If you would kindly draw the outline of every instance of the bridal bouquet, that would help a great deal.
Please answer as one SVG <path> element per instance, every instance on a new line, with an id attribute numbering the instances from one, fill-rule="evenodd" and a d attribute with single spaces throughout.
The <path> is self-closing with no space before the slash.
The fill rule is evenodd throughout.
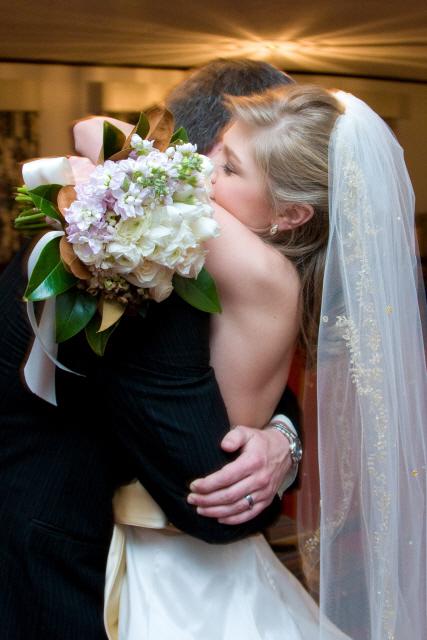
<path id="1" fill-rule="evenodd" d="M 214 282 L 203 266 L 206 252 L 202 243 L 218 235 L 218 226 L 212 216 L 208 187 L 211 166 L 209 160 L 196 152 L 196 147 L 189 143 L 185 131 L 180 128 L 173 136 L 173 120 L 168 112 L 157 113 L 150 120 L 142 113 L 137 125 L 127 138 L 110 122 L 103 122 L 103 142 L 96 166 L 86 158 L 51 158 L 32 161 L 23 166 L 24 186 L 19 188 L 16 198 L 24 209 L 14 222 L 17 229 L 29 233 L 47 231 L 33 252 L 33 264 L 24 297 L 29 303 L 55 298 L 56 342 L 64 342 L 84 329 L 89 345 L 98 355 L 102 355 L 109 337 L 125 313 L 145 313 L 149 299 L 160 302 L 174 291 L 192 305 L 207 312 L 220 312 L 220 306 Z"/>

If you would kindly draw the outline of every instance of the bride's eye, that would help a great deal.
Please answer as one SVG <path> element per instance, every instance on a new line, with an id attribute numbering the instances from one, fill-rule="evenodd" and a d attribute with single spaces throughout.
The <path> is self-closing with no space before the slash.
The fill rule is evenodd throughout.
<path id="1" fill-rule="evenodd" d="M 233 169 L 230 165 L 229 163 L 226 163 L 222 165 L 223 170 L 225 174 L 226 175 L 228 176 L 234 173 L 235 173 Z"/>

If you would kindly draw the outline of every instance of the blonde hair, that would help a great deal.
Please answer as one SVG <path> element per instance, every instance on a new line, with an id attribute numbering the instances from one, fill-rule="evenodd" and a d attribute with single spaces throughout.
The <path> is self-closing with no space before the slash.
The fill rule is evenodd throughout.
<path id="1" fill-rule="evenodd" d="M 310 361 L 314 360 L 320 312 L 324 267 L 329 228 L 328 217 L 328 155 L 329 139 L 337 117 L 343 112 L 343 107 L 330 91 L 315 86 L 292 85 L 249 97 L 228 97 L 227 101 L 234 117 L 246 124 L 254 131 L 254 157 L 266 180 L 273 210 L 279 215 L 285 204 L 294 203 L 312 205 L 315 214 L 309 221 L 291 231 L 284 231 L 272 237 L 268 234 L 263 235 L 264 240 L 275 245 L 281 252 L 295 264 L 301 279 L 301 342 Z"/>

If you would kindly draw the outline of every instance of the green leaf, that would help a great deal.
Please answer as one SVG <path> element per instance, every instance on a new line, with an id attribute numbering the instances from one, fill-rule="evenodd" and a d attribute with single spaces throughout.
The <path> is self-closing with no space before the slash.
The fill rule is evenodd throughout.
<path id="1" fill-rule="evenodd" d="M 138 135 L 143 139 L 145 139 L 149 131 L 150 127 L 149 121 L 148 120 L 144 113 L 141 112 L 139 118 L 136 128 L 134 133 Z"/>
<path id="2" fill-rule="evenodd" d="M 16 228 L 24 226 L 28 224 L 32 224 L 35 222 L 37 223 L 41 221 L 45 221 L 45 215 L 40 212 L 34 213 L 35 208 L 31 208 L 21 212 L 19 216 L 15 219 L 14 223 Z"/>
<path id="3" fill-rule="evenodd" d="M 86 326 L 85 331 L 87 340 L 90 346 L 97 356 L 103 356 L 109 338 L 118 325 L 119 321 L 102 332 L 98 331 L 102 321 L 101 317 L 97 313 Z"/>
<path id="4" fill-rule="evenodd" d="M 121 150 L 125 142 L 126 138 L 122 131 L 107 121 L 104 121 L 103 126 L 103 146 L 101 152 L 101 161 L 105 161 L 113 155 Z"/>
<path id="5" fill-rule="evenodd" d="M 65 341 L 72 337 L 84 329 L 93 317 L 97 308 L 97 298 L 75 287 L 56 297 L 56 342 L 60 343 Z"/>
<path id="6" fill-rule="evenodd" d="M 62 185 L 50 184 L 48 185 L 42 185 L 33 189 L 28 191 L 28 194 L 35 206 L 45 215 L 55 219 L 62 223 L 63 219 L 56 206 L 57 196 L 59 191 L 62 187 Z"/>
<path id="7" fill-rule="evenodd" d="M 185 278 L 176 274 L 173 276 L 173 285 L 176 293 L 188 303 L 200 310 L 211 313 L 219 313 L 222 311 L 217 290 L 214 280 L 207 270 L 203 268 L 196 279 Z"/>
<path id="8" fill-rule="evenodd" d="M 183 127 L 179 127 L 174 133 L 171 138 L 170 142 L 171 144 L 180 142 L 184 143 L 188 143 L 189 141 L 188 135 L 186 129 Z"/>
<path id="9" fill-rule="evenodd" d="M 43 249 L 35 266 L 24 295 L 24 300 L 34 301 L 43 300 L 59 294 L 69 289 L 77 282 L 77 278 L 66 270 L 62 263 L 60 256 L 59 247 L 60 238 L 51 239 Z"/>

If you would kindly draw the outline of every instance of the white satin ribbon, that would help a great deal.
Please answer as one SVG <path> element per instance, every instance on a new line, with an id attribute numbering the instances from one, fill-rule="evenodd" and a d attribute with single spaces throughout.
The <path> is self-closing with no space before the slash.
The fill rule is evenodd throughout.
<path id="1" fill-rule="evenodd" d="M 35 338 L 24 369 L 24 378 L 30 390 L 35 394 L 52 405 L 57 406 L 55 383 L 55 373 L 56 367 L 68 372 L 78 375 L 82 375 L 62 365 L 57 359 L 58 345 L 55 340 L 55 297 L 45 300 L 43 310 L 39 324 L 37 324 L 33 302 L 27 301 L 27 313 Z M 28 279 L 30 279 L 38 259 L 45 246 L 53 239 L 64 235 L 64 231 L 50 231 L 43 235 L 35 246 L 28 260 Z"/>
<path id="2" fill-rule="evenodd" d="M 75 177 L 73 173 L 72 165 L 67 157 L 53 157 L 51 158 L 41 158 L 25 163 L 22 168 L 22 173 L 25 185 L 31 190 L 42 185 L 48 184 L 75 185 Z"/>

